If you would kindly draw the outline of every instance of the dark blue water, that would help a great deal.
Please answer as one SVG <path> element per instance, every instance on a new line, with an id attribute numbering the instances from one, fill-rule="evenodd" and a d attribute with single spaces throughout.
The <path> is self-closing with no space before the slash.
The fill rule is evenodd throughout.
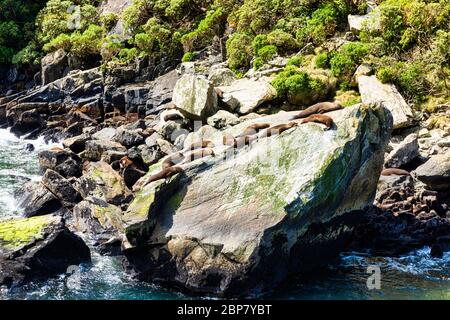
<path id="1" fill-rule="evenodd" d="M 340 263 L 318 273 L 290 281 L 290 286 L 261 296 L 262 299 L 427 299 L 450 299 L 450 252 L 446 253 L 442 259 L 431 259 L 428 247 L 397 258 L 373 257 L 363 253 L 351 253 L 343 254 Z M 64 274 L 46 281 L 34 281 L 22 287 L 13 289 L 0 288 L 0 299 L 103 299 L 108 300 L 131 299 L 190 299 L 191 297 L 149 284 L 136 281 L 123 273 L 120 258 L 102 257 L 93 251 L 92 264 L 83 266 L 71 274 Z M 28 179 L 40 179 L 37 161 L 37 151 L 50 147 L 41 141 L 24 141 L 16 138 L 6 130 L 0 130 L 0 219 L 19 215 L 12 193 L 18 187 Z M 379 266 L 381 272 L 380 289 L 369 290 L 366 283 L 368 278 L 367 266 Z M 33 152 L 24 152 L 24 144 L 32 142 L 37 150 Z"/>

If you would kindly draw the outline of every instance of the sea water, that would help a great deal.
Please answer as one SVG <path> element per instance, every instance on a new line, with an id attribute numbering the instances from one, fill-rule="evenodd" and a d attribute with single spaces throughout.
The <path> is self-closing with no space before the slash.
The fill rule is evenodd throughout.
<path id="1" fill-rule="evenodd" d="M 406 255 L 394 258 L 375 257 L 363 252 L 343 253 L 339 263 L 317 273 L 289 281 L 290 285 L 281 289 L 258 296 L 262 299 L 450 299 L 450 252 L 445 253 L 443 259 L 435 259 L 430 257 L 428 248 L 423 248 Z M 136 281 L 122 271 L 121 257 L 104 257 L 92 250 L 92 264 L 83 265 L 74 272 L 59 275 L 47 280 L 33 281 L 21 287 L 12 289 L 0 288 L 0 299 L 56 299 L 60 300 L 71 299 L 103 299 L 107 300 L 124 299 L 188 299 L 192 297 L 158 287 L 154 285 Z M 37 156 L 38 152 L 51 147 L 42 140 L 25 140 L 17 138 L 6 129 L 0 129 L 0 220 L 21 216 L 13 195 L 15 190 L 27 181 L 41 179 Z M 380 269 L 380 287 L 371 289 L 367 286 L 368 280 L 371 275 L 368 271 L 373 265 Z M 25 146 L 29 143 L 33 144 L 35 151 L 26 151 Z"/>

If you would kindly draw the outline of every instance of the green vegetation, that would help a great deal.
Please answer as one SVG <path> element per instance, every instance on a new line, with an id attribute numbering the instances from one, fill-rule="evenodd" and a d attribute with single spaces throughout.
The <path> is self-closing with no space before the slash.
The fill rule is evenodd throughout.
<path id="1" fill-rule="evenodd" d="M 24 1 L 0 0 L 0 68 L 14 64 L 20 66 L 30 66 L 38 64 L 44 53 L 59 49 L 63 49 L 82 59 L 102 58 L 104 65 L 125 64 L 133 62 L 137 56 L 150 56 L 154 59 L 165 57 L 181 61 L 193 61 L 195 52 L 199 52 L 219 38 L 226 39 L 226 50 L 229 67 L 239 75 L 243 75 L 249 68 L 260 69 L 276 56 L 295 57 L 289 61 L 288 67 L 274 81 L 281 96 L 306 90 L 319 90 L 321 80 L 312 74 L 310 69 L 329 70 L 336 79 L 341 89 L 347 90 L 355 89 L 352 77 L 358 65 L 365 61 L 371 66 L 381 81 L 395 84 L 403 95 L 410 101 L 425 105 L 430 98 L 448 99 L 450 95 L 450 4 L 448 0 L 389 0 L 379 1 L 380 19 L 379 30 L 370 29 L 370 23 L 357 35 L 358 39 L 338 45 L 326 43 L 333 37 L 342 37 L 347 28 L 347 14 L 364 14 L 367 4 L 361 0 L 136 0 L 120 14 L 108 13 L 100 15 L 97 9 L 100 0 L 74 0 Z M 306 59 L 296 53 L 305 48 L 316 53 L 313 64 L 305 70 L 300 70 Z M 111 33 L 120 19 L 123 23 L 128 38 Z M 292 67 L 300 68 L 294 72 Z"/>
<path id="2" fill-rule="evenodd" d="M 42 239 L 43 237 L 44 230 L 52 220 L 52 216 L 36 216 L 38 217 L 16 219 L 0 221 L 0 243 L 7 248 L 13 250 L 21 247 L 28 244 L 32 241 Z"/>

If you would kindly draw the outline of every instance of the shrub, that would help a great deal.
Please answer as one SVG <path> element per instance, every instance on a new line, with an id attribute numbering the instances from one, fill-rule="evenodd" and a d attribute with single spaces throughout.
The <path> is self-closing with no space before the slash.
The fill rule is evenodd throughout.
<path id="1" fill-rule="evenodd" d="M 119 17 L 114 13 L 106 13 L 108 14 L 101 15 L 99 21 L 100 19 L 100 22 L 105 31 L 109 32 L 110 31 L 114 28 L 118 21 Z"/>
<path id="2" fill-rule="evenodd" d="M 315 60 L 315 63 L 316 67 L 324 69 L 328 69 L 330 67 L 329 62 L 330 57 L 329 56 L 328 52 L 323 52 L 319 54 L 318 54 Z"/>
<path id="3" fill-rule="evenodd" d="M 294 51 L 298 49 L 298 45 L 296 41 L 292 35 L 288 33 L 278 29 L 276 29 L 268 34 L 267 37 L 267 41 L 268 43 L 277 47 L 280 53 L 289 53 Z"/>
<path id="4" fill-rule="evenodd" d="M 121 50 L 118 55 L 119 60 L 126 63 L 132 61 L 136 60 L 135 59 L 138 55 L 138 50 L 135 48 L 125 48 Z"/>
<path id="5" fill-rule="evenodd" d="M 269 44 L 267 40 L 267 35 L 263 34 L 260 34 L 255 37 L 252 42 L 252 46 L 254 55 L 258 55 L 258 51 L 265 46 Z"/>
<path id="6" fill-rule="evenodd" d="M 182 60 L 182 62 L 188 62 L 193 60 L 194 58 L 194 54 L 191 52 L 187 52 L 183 55 Z"/>
<path id="7" fill-rule="evenodd" d="M 278 94 L 281 97 L 289 95 L 315 95 L 319 93 L 324 90 L 324 86 L 323 82 L 319 79 L 311 78 L 306 72 L 300 71 L 294 66 L 287 66 L 285 70 L 278 74 L 276 78 L 272 83 Z"/>
<path id="8" fill-rule="evenodd" d="M 332 71 L 335 76 L 351 77 L 354 72 L 359 64 L 363 61 L 364 57 L 368 54 L 369 50 L 368 45 L 360 42 L 351 42 L 342 46 L 337 53 L 333 54 L 330 60 L 330 66 Z"/>
<path id="9" fill-rule="evenodd" d="M 287 66 L 295 66 L 300 67 L 304 62 L 304 58 L 301 56 L 296 56 L 291 58 L 290 58 L 287 63 Z"/>
<path id="10" fill-rule="evenodd" d="M 233 70 L 238 70 L 242 68 L 248 68 L 249 65 L 252 58 L 252 37 L 246 34 L 239 33 L 235 33 L 228 39 L 226 44 L 228 63 L 229 67 Z"/>

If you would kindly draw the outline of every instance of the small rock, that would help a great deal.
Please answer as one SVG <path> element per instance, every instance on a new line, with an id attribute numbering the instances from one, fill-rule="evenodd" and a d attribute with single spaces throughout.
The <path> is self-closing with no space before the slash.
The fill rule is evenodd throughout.
<path id="1" fill-rule="evenodd" d="M 235 115 L 227 111 L 223 110 L 219 110 L 216 114 L 208 118 L 207 122 L 208 124 L 209 125 L 218 129 L 222 129 L 230 127 L 236 125 L 240 122 L 239 118 Z"/>
<path id="2" fill-rule="evenodd" d="M 446 154 L 434 155 L 426 162 L 415 170 L 415 174 L 419 180 L 426 184 L 427 186 L 433 190 L 442 191 L 450 190 L 450 150 Z"/>
<path id="3" fill-rule="evenodd" d="M 79 195 L 77 191 L 73 187 L 71 183 L 66 179 L 56 172 L 50 169 L 48 169 L 45 173 L 42 179 L 42 184 L 54 195 L 66 204 L 71 204 L 75 203 L 79 199 Z"/>
<path id="4" fill-rule="evenodd" d="M 119 143 L 109 140 L 91 140 L 86 142 L 86 146 L 85 155 L 86 158 L 93 161 L 97 161 L 101 159 L 102 155 L 107 151 L 111 151 L 122 152 L 126 153 L 127 149 Z"/>
<path id="5" fill-rule="evenodd" d="M 130 130 L 121 127 L 121 128 L 117 129 L 115 134 L 113 137 L 113 141 L 115 141 L 119 143 L 124 146 L 129 147 L 136 146 L 140 144 L 144 143 L 144 139 L 140 133 L 136 130 Z"/>
<path id="6" fill-rule="evenodd" d="M 385 166 L 389 168 L 398 168 L 402 166 L 409 163 L 416 158 L 419 154 L 419 148 L 418 139 L 416 134 L 410 134 L 398 145 L 390 152 L 385 162 Z"/>
<path id="7" fill-rule="evenodd" d="M 96 140 L 112 140 L 116 133 L 116 129 L 115 128 L 107 127 L 97 132 L 92 135 L 92 138 Z"/>

